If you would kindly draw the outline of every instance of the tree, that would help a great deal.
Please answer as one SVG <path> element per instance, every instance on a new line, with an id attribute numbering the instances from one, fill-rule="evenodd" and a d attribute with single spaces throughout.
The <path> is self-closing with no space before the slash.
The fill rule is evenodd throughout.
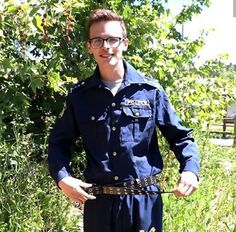
<path id="1" fill-rule="evenodd" d="M 222 68 L 222 62 L 209 63 L 199 69 L 194 66 L 193 59 L 197 56 L 197 52 L 204 44 L 204 38 L 200 36 L 197 40 L 191 41 L 184 37 L 177 31 L 176 27 L 190 20 L 194 14 L 199 14 L 204 7 L 209 5 L 209 0 L 193 0 L 188 6 L 184 6 L 180 14 L 174 17 L 170 14 L 169 10 L 164 7 L 164 1 L 145 0 L 139 1 L 129 0 L 123 1 L 119 0 L 105 1 L 80 1 L 72 0 L 68 1 L 42 0 L 35 1 L 31 0 L 17 4 L 12 0 L 7 0 L 2 5 L 0 28 L 0 75 L 1 81 L 0 104 L 1 108 L 0 119 L 0 136 L 11 136 L 13 125 L 25 133 L 35 133 L 44 132 L 62 109 L 65 95 L 70 87 L 78 81 L 90 75 L 93 67 L 91 60 L 85 49 L 86 34 L 85 29 L 86 18 L 91 10 L 100 7 L 104 7 L 112 9 L 123 15 L 128 27 L 130 43 L 129 50 L 126 55 L 127 60 L 142 72 L 159 80 L 167 91 L 184 120 L 188 123 L 200 122 L 204 116 L 209 119 L 209 115 L 215 107 L 205 104 L 204 109 L 205 114 L 199 114 L 202 110 L 202 102 L 206 102 L 214 89 L 207 88 L 207 94 L 203 95 L 201 91 L 205 91 L 198 81 L 204 73 L 204 82 L 219 82 L 219 79 L 209 77 L 211 67 Z M 223 88 L 228 90 L 228 86 L 222 86 L 217 86 Z M 198 108 L 196 111 L 193 101 Z M 217 101 L 219 97 L 215 96 Z"/>

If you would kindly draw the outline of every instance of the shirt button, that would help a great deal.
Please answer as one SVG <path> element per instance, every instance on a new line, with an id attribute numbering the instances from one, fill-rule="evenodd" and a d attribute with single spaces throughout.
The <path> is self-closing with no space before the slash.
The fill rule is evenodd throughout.
<path id="1" fill-rule="evenodd" d="M 140 116 L 140 113 L 139 112 L 135 112 L 135 116 L 138 116 L 136 117 Z"/>
<path id="2" fill-rule="evenodd" d="M 114 152 L 112 153 L 114 157 L 115 156 L 117 155 L 117 152 Z"/>
<path id="3" fill-rule="evenodd" d="M 116 131 L 116 127 L 114 125 L 112 128 L 112 131 Z"/>
<path id="4" fill-rule="evenodd" d="M 116 103 L 114 101 L 111 105 L 113 106 L 111 107 L 115 107 L 116 105 Z"/>
<path id="5" fill-rule="evenodd" d="M 95 120 L 95 116 L 91 116 L 91 120 Z"/>
<path id="6" fill-rule="evenodd" d="M 114 180 L 118 180 L 119 178 L 120 177 L 116 176 L 115 175 Z"/>
<path id="7" fill-rule="evenodd" d="M 86 82 L 82 82 L 81 85 L 84 85 L 85 83 Z"/>

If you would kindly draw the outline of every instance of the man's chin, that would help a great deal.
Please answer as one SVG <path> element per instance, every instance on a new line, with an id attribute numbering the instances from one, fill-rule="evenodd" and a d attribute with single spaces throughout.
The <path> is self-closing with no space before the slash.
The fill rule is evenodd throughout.
<path id="1" fill-rule="evenodd" d="M 115 58 L 113 56 L 113 58 L 105 60 L 105 59 L 97 61 L 98 64 L 101 65 L 105 65 L 116 66 L 114 65 L 118 64 L 119 61 Z"/>
<path id="2" fill-rule="evenodd" d="M 113 57 L 114 58 L 110 59 L 109 64 L 113 66 L 115 66 L 118 62 L 118 60 L 117 59 Z"/>

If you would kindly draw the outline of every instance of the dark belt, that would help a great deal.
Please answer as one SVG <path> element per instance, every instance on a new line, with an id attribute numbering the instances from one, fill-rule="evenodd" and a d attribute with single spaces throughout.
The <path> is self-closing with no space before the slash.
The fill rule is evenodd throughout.
<path id="1" fill-rule="evenodd" d="M 87 188 L 86 191 L 91 195 L 99 195 L 103 194 L 120 195 L 153 195 L 167 193 L 173 193 L 169 191 L 155 191 L 143 189 L 146 187 L 157 184 L 155 176 L 150 176 L 145 178 L 132 180 L 127 182 L 117 183 L 111 186 L 112 185 L 95 186 L 97 185 Z"/>

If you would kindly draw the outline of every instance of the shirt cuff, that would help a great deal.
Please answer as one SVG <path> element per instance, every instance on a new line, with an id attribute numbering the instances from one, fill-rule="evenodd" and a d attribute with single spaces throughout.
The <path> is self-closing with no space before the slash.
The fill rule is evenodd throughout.
<path id="1" fill-rule="evenodd" d="M 200 177 L 199 179 L 199 164 L 193 161 L 187 161 L 185 166 L 182 172 L 180 173 L 189 171 L 195 174 L 199 182 Z"/>

